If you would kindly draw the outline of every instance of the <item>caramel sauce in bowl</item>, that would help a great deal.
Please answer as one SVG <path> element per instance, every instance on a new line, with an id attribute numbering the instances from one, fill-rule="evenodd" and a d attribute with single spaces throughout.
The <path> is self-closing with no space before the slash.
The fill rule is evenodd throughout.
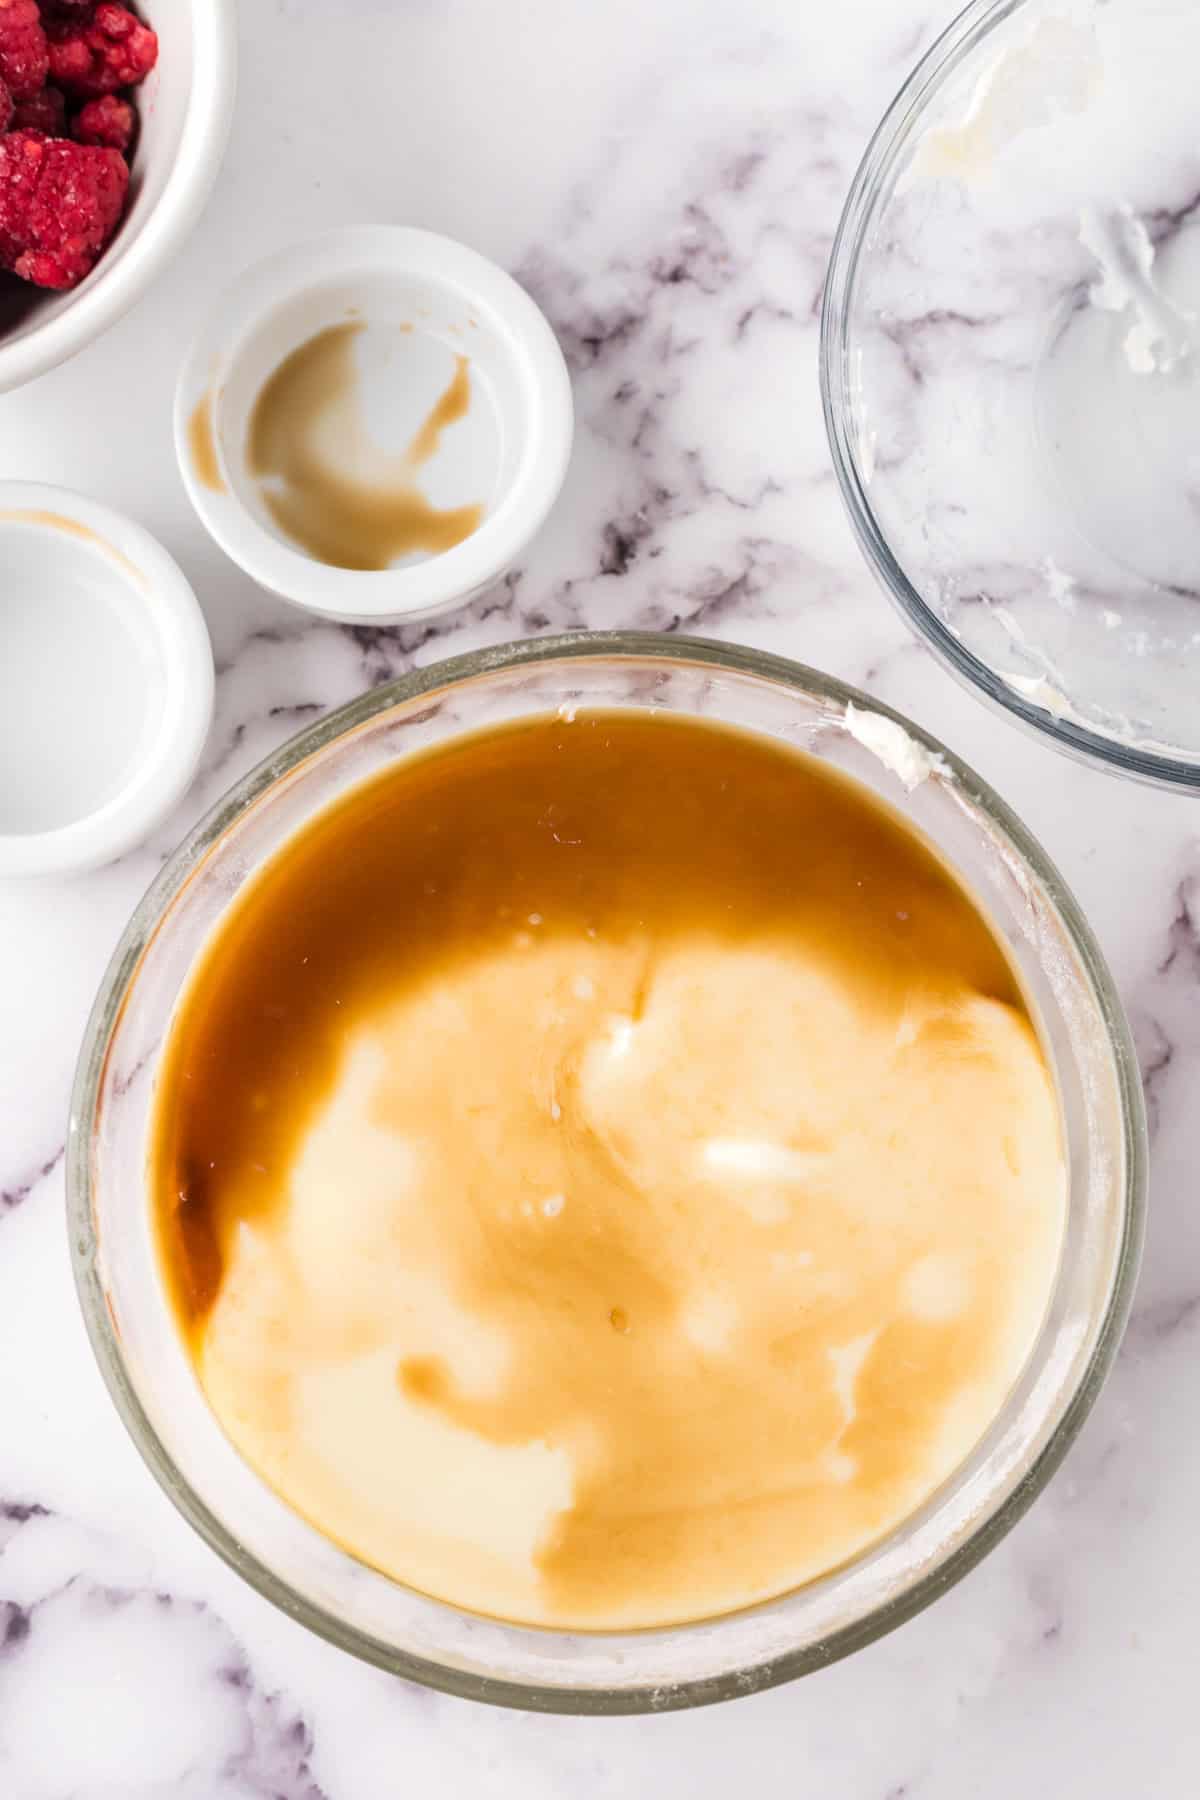
<path id="1" fill-rule="evenodd" d="M 1043 853 L 978 779 L 914 728 L 837 683 L 775 658 L 691 641 L 603 635 L 512 646 L 423 671 L 315 726 L 228 796 L 170 864 L 130 925 L 93 1018 L 76 1082 L 69 1171 L 76 1272 L 100 1365 L 139 1446 L 185 1515 L 251 1582 L 318 1631 L 379 1665 L 463 1694 L 547 1710 L 620 1711 L 694 1704 L 767 1686 L 843 1655 L 924 1605 L 1000 1537 L 1057 1463 L 1103 1377 L 1126 1311 L 1140 1241 L 1145 1127 L 1125 1025 L 1091 936 Z M 911 1175 L 924 1116 L 954 1169 L 941 1212 Z M 351 1153 L 344 1219 L 330 1218 L 330 1175 Z M 982 1093 L 1002 1065 L 1011 1088 L 991 1124 Z M 986 1181 L 998 1198 L 969 1221 Z"/>

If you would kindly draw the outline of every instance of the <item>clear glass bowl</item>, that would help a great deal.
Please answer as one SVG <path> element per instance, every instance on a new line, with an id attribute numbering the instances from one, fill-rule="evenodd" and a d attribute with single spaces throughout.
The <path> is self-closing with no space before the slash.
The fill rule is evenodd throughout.
<path id="1" fill-rule="evenodd" d="M 682 638 L 607 634 L 550 639 L 463 656 L 377 689 L 300 734 L 236 786 L 181 845 L 138 907 L 115 953 L 87 1028 L 73 1095 L 68 1148 L 68 1205 L 74 1266 L 91 1341 L 118 1410 L 152 1471 L 186 1518 L 225 1559 L 268 1598 L 331 1641 L 389 1670 L 451 1692 L 527 1708 L 598 1713 L 682 1707 L 753 1691 L 831 1662 L 901 1622 L 966 1572 L 1008 1529 L 1050 1476 L 1094 1399 L 1121 1334 L 1138 1258 L 1144 1205 L 1145 1125 L 1135 1058 L 1114 986 L 1084 920 L 1043 851 L 981 780 L 925 734 L 836 681 L 770 655 Z M 1068 1231 L 1052 1304 L 1034 1354 L 1003 1412 L 967 1463 L 904 1528 L 840 1571 L 774 1602 L 696 1626 L 630 1633 L 569 1635 L 473 1617 L 410 1590 L 357 1562 L 302 1522 L 242 1463 L 206 1406 L 168 1308 L 155 1265 L 145 1178 L 147 1127 L 160 1049 L 189 966 L 241 887 L 289 836 L 345 789 L 393 760 L 482 725 L 568 706 L 641 707 L 713 718 L 783 740 L 856 775 L 921 829 L 981 897 L 1015 957 L 1041 1018 L 1060 1092 L 1069 1163 Z"/>
<path id="2" fill-rule="evenodd" d="M 1135 776 L 1194 791 L 1200 787 L 1200 467 L 1195 428 L 1200 402 L 1200 144 L 1195 127 L 1194 71 L 1200 51 L 1200 11 L 1191 0 L 974 0 L 924 57 L 882 120 L 853 182 L 834 246 L 823 307 L 821 370 L 826 419 L 837 475 L 860 542 L 887 592 L 955 674 L 1063 747 Z"/>

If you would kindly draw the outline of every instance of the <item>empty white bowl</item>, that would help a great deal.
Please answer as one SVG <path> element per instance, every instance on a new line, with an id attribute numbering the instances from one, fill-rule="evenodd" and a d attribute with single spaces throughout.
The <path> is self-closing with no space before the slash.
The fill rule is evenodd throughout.
<path id="1" fill-rule="evenodd" d="M 555 336 L 530 296 L 505 272 L 466 246 L 424 230 L 366 226 L 342 230 L 277 254 L 245 273 L 220 303 L 186 359 L 176 394 L 175 439 L 185 484 L 203 523 L 231 558 L 265 589 L 319 614 L 346 622 L 377 624 L 424 618 L 470 599 L 502 575 L 540 527 L 559 492 L 572 446 L 573 412 L 569 377 Z M 468 412 L 440 435 L 437 457 L 420 470 L 422 490 L 437 507 L 476 503 L 483 509 L 480 524 L 454 547 L 397 558 L 385 569 L 355 569 L 318 561 L 280 529 L 267 503 L 262 481 L 250 471 L 247 446 L 252 413 L 265 385 L 287 357 L 323 332 L 339 326 L 356 327 L 357 384 L 370 435 L 384 455 L 397 456 L 420 429 L 457 363 L 467 359 L 470 393 Z"/>
<path id="2" fill-rule="evenodd" d="M 0 877 L 60 873 L 103 865 L 143 839 L 180 797 L 192 777 L 207 734 L 213 704 L 213 667 L 209 639 L 195 595 L 175 563 L 150 535 L 132 521 L 81 495 L 51 485 L 0 482 Z"/>
<path id="3" fill-rule="evenodd" d="M 140 133 L 131 173 L 129 206 L 120 231 L 91 274 L 78 288 L 63 294 L 43 294 L 5 276 L 0 307 L 0 391 L 11 390 L 72 356 L 116 321 L 136 301 L 175 254 L 197 220 L 219 171 L 232 117 L 236 86 L 236 0 L 138 0 L 138 11 L 159 35 L 159 64 L 138 92 Z"/>

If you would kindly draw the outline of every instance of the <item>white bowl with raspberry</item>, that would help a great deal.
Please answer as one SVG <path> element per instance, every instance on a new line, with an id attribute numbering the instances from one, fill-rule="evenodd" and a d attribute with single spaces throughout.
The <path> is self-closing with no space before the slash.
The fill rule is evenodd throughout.
<path id="1" fill-rule="evenodd" d="M 231 123 L 236 85 L 236 0 L 134 0 L 132 10 L 105 0 L 0 0 L 0 393 L 16 387 L 73 356 L 130 308 L 177 252 L 199 216 L 218 172 Z M 135 131 L 127 184 L 119 146 L 131 122 Z"/>

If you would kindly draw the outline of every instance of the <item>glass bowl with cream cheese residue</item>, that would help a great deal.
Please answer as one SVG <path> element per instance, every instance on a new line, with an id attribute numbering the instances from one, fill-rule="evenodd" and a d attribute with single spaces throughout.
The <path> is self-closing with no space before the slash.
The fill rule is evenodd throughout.
<path id="1" fill-rule="evenodd" d="M 834 463 L 859 541 L 886 591 L 950 669 L 990 700 L 1069 751 L 1134 776 L 1195 792 L 1200 781 L 1200 460 L 1194 424 L 1200 384 L 1200 173 L 1190 72 L 1200 51 L 1200 15 L 1187 0 L 976 0 L 925 55 L 877 129 L 849 194 L 831 259 L 822 320 L 822 387 Z"/>
<path id="2" fill-rule="evenodd" d="M 1143 1226 L 1144 1116 L 1129 1032 L 1095 942 L 1046 856 L 980 779 L 914 726 L 828 677 L 749 649 L 631 634 L 599 633 L 486 650 L 414 673 L 311 727 L 230 791 L 169 863 L 126 929 L 90 1022 L 73 1099 L 68 1171 L 73 1254 L 86 1320 L 110 1392 L 147 1463 L 190 1523 L 258 1590 L 333 1642 L 396 1673 L 481 1700 L 556 1711 L 615 1712 L 683 1707 L 751 1692 L 819 1667 L 880 1635 L 930 1601 L 998 1541 L 1051 1475 L 1100 1387 L 1127 1312 Z M 173 1048 L 210 948 L 330 822 L 410 769 L 428 772 L 448 826 L 453 760 L 474 746 L 542 734 L 549 765 L 620 716 L 611 765 L 621 793 L 656 780 L 647 731 L 718 725 L 738 735 L 727 768 L 782 751 L 881 810 L 943 876 L 918 883 L 924 909 L 952 877 L 991 939 L 977 1002 L 958 1015 L 880 1014 L 871 998 L 763 958 L 793 941 L 785 904 L 780 935 L 746 939 L 738 916 L 719 955 L 685 934 L 644 980 L 637 928 L 611 935 L 620 906 L 641 907 L 615 859 L 593 856 L 583 888 L 571 873 L 588 833 L 542 794 L 553 901 L 488 926 L 488 959 L 448 964 L 451 981 L 407 989 L 353 1042 L 292 1168 L 287 1205 L 264 1212 L 254 1195 L 275 1155 L 245 1112 L 245 1213 L 234 1184 L 224 1286 L 198 1355 L 189 1353 L 163 1277 L 148 1165 L 159 1104 L 180 1068 Z M 1045 1283 L 984 1405 L 970 1382 L 923 1435 L 943 1464 L 911 1504 L 789 1577 L 747 1575 L 735 1523 L 726 1572 L 711 1532 L 704 1618 L 686 1593 L 641 1593 L 618 1558 L 597 1586 L 585 1536 L 614 1496 L 634 1535 L 659 1529 L 636 1503 L 672 1491 L 661 1443 L 688 1451 L 710 1377 L 713 1403 L 750 1375 L 764 1318 L 775 1424 L 761 1445 L 745 1429 L 757 1399 L 730 1412 L 730 1437 L 775 1467 L 778 1432 L 791 1428 L 779 1355 L 813 1358 L 821 1307 L 849 1322 L 835 1279 L 837 1157 L 870 1137 L 866 1118 L 825 1146 L 771 1138 L 792 1094 L 822 1094 L 836 1063 L 888 1084 L 927 1030 L 948 1049 L 947 1077 L 973 1081 L 972 1063 L 1032 1070 L 1013 1030 L 1016 992 L 1036 1027 L 1061 1143 L 1045 1219 Z M 811 1385 L 794 1423 L 819 1399 L 812 1487 L 855 1501 L 855 1473 L 892 1435 L 843 1429 L 894 1415 L 901 1436 L 927 1383 L 884 1391 L 880 1342 L 838 1329 L 828 1395 Z M 983 1268 L 920 1253 L 898 1274 L 903 1333 L 929 1347 L 954 1325 Z M 509 1017 L 515 1060 L 531 1071 L 533 1185 L 521 1206 L 501 1138 L 509 1077 L 500 1059 L 479 1062 L 472 1023 Z M 917 918 L 907 900 L 881 904 L 879 861 L 853 855 L 842 910 L 872 934 L 846 967 L 887 971 Z M 394 888 L 423 934 L 444 931 L 441 881 L 453 879 L 452 925 L 476 937 L 470 890 L 481 871 L 431 836 L 426 877 Z M 977 1115 L 947 1140 L 969 1197 L 974 1155 L 1017 1207 L 1037 1206 L 1038 1179 L 1021 1185 L 1022 1145 Z M 476 1548 L 505 1554 L 520 1583 L 494 1598 L 461 1558 L 440 1572 L 408 1551 L 438 1518 Z M 750 814 L 726 796 L 720 842 L 696 859 L 678 819 L 661 836 L 719 903 L 720 869 L 737 885 Z M 460 1188 L 442 1217 L 416 1191 L 450 1090 L 433 1079 L 444 1057 L 459 1058 L 462 1119 L 441 1140 Z M 400 1486 L 380 1430 L 368 1432 L 375 1490 L 328 1455 L 327 1428 L 371 1416 L 418 1458 Z M 588 1424 L 605 1431 L 609 1368 L 634 1399 L 645 1481 L 623 1453 L 589 1459 Z M 375 1283 L 397 1197 L 410 1205 L 399 1312 Z M 515 1419 L 492 1416 L 496 1345 L 532 1357 Z M 714 1088 L 702 1057 L 680 1056 L 680 1027 L 745 1049 Z M 319 1218 L 349 1153 L 368 1156 L 345 1191 L 348 1227 L 333 1243 Z M 275 1251 L 307 1282 L 308 1309 L 271 1308 Z M 885 1206 L 911 1224 L 902 1121 Z M 809 883 L 789 873 L 801 909 L 838 867 L 822 834 Z M 559 1295 L 573 1366 L 558 1372 L 542 1331 Z M 484 1428 L 471 1453 L 484 1512 L 475 1518 L 453 1432 Z M 349 953 L 326 963 L 331 1005 L 353 1011 Z M 823 1041 L 786 1043 L 789 1011 L 822 1020 Z M 893 1228 L 849 1219 L 866 1253 L 887 1250 Z M 664 1356 L 688 1404 L 674 1409 L 652 1391 Z M 515 967 L 524 958 L 543 1019 L 526 1019 Z M 342 1341 L 341 1297 L 353 1290 L 361 1339 Z M 658 786 L 684 806 L 692 786 L 683 764 Z M 761 1042 L 737 1019 L 747 995 L 763 1008 Z M 556 1515 L 554 1532 L 528 1531 L 531 1497 Z M 285 1355 L 258 1387 L 254 1343 Z M 270 1039 L 274 998 L 243 991 Z M 269 1396 L 289 1388 L 313 1401 L 280 1415 Z M 299 953 L 294 1003 L 319 998 Z M 357 1051 L 391 1063 L 385 1093 Z M 687 1217 L 719 1227 L 709 1257 Z M 440 1296 L 423 1283 L 421 1268 L 452 1272 Z M 512 1546 L 535 1536 L 533 1564 L 517 1569 Z M 626 831 L 628 812 L 608 797 L 609 831 Z M 635 1104 L 649 1082 L 664 1129 Z M 593 1411 L 562 1425 L 562 1394 Z M 673 932 L 686 896 L 663 886 Z M 788 847 L 759 838 L 763 871 Z M 788 1289 L 796 1292 L 795 1330 L 782 1329 Z M 287 1071 L 267 1049 L 265 1088 Z M 387 1381 L 360 1384 L 385 1352 Z M 558 1130 L 575 1136 L 560 1176 Z M 267 1443 L 280 1417 L 299 1438 Z M 595 1273 L 613 1245 L 611 1290 Z M 773 876 L 756 903 L 782 905 Z M 340 1257 L 351 1288 L 326 1279 Z M 290 1485 L 303 1460 L 320 1478 Z"/>

